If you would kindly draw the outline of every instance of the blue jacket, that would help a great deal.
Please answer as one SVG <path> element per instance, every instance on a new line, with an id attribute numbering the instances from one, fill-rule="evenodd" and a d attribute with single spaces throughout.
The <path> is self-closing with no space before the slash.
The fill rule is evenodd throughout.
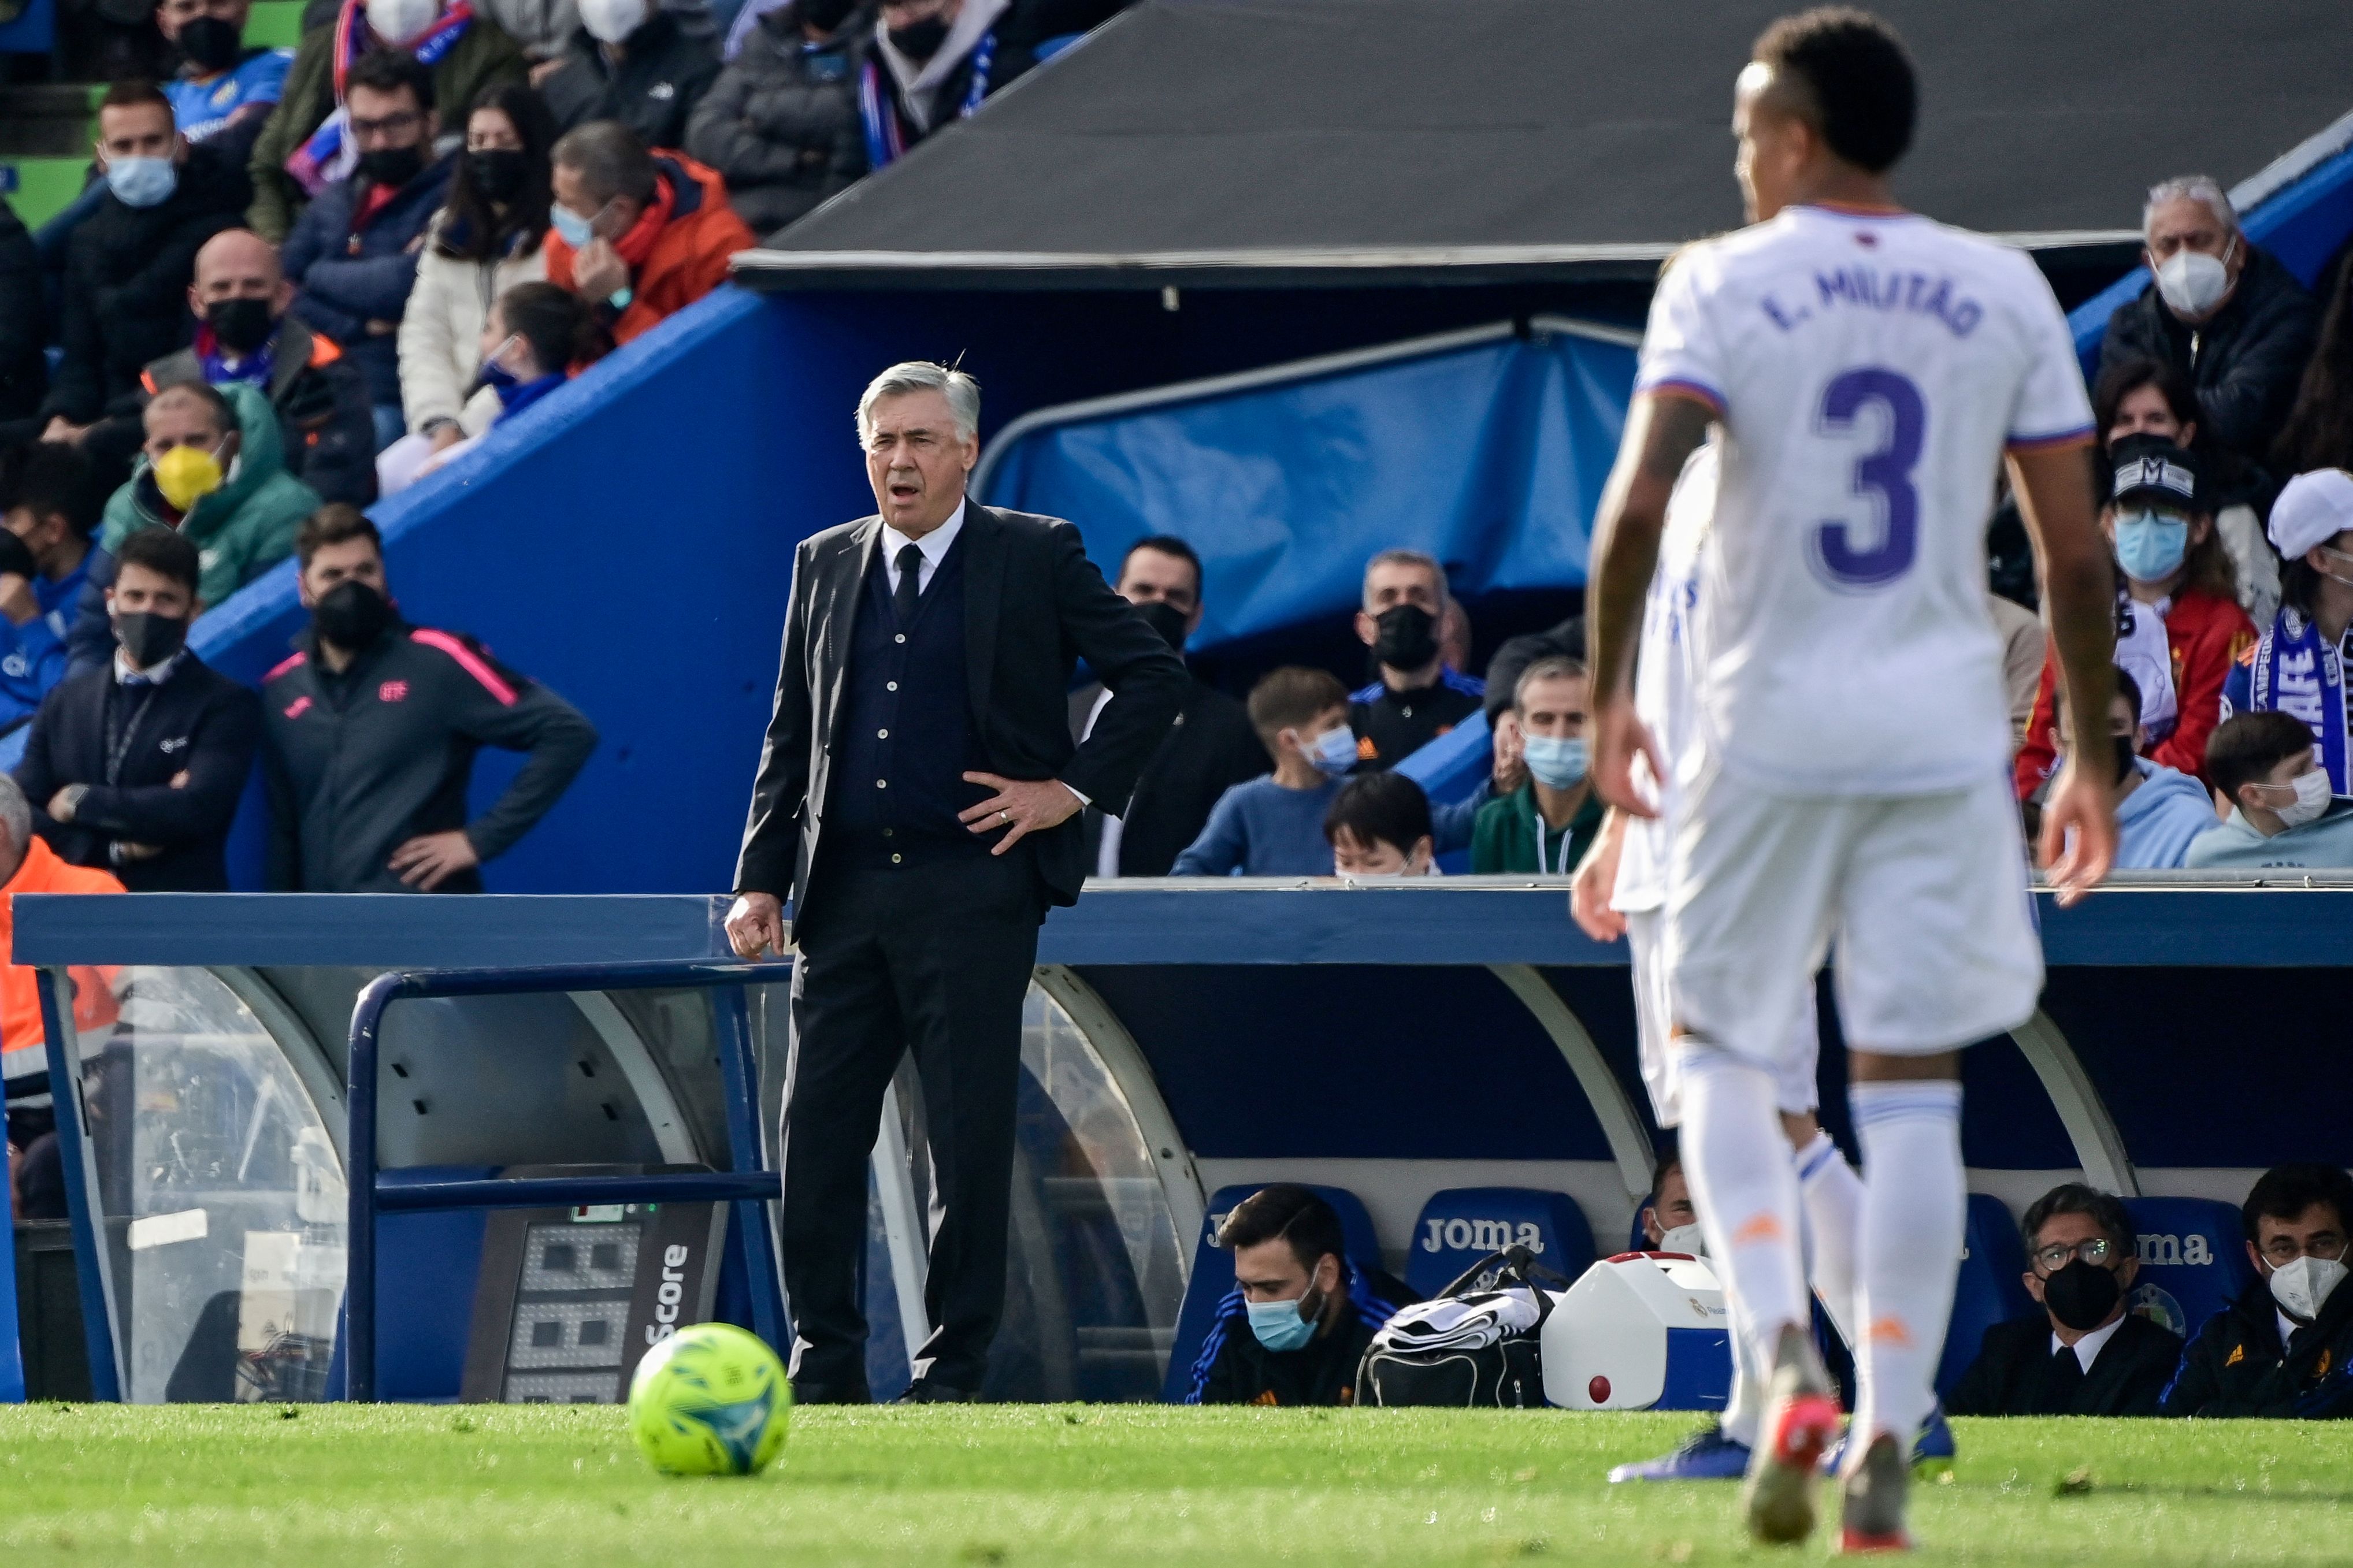
<path id="1" fill-rule="evenodd" d="M 0 727 L 31 717 L 46 695 L 68 673 L 69 646 L 79 600 L 95 565 L 103 559 L 111 581 L 112 562 L 105 551 L 93 542 L 73 572 L 55 582 L 37 575 L 30 584 L 41 614 L 19 627 L 0 617 Z"/>
<path id="2" fill-rule="evenodd" d="M 2234 809 L 2228 819 L 2203 833 L 2191 847 L 2184 863 L 2190 868 L 2353 869 L 2353 800 L 2338 797 L 2320 818 L 2267 837 L 2253 827 L 2240 810 Z"/>
<path id="3" fill-rule="evenodd" d="M 282 48 L 249 49 L 236 66 L 205 81 L 178 77 L 159 84 L 173 109 L 177 130 L 192 142 L 214 140 L 243 112 L 249 129 L 243 139 L 248 145 L 258 135 L 261 120 L 280 101 L 293 58 L 293 50 Z"/>
<path id="4" fill-rule="evenodd" d="M 2116 809 L 2120 837 L 2116 867 L 2119 869 L 2166 869 L 2181 868 L 2192 841 L 2219 824 L 2206 787 L 2187 774 L 2139 757 L 2134 763 L 2143 783 Z"/>
<path id="5" fill-rule="evenodd" d="M 328 185 L 306 207 L 285 243 L 282 256 L 285 276 L 299 286 L 292 313 L 341 345 L 366 377 L 375 404 L 396 406 L 400 401 L 396 332 L 369 333 L 367 321 L 399 322 L 414 282 L 422 237 L 442 204 L 456 159 L 454 153 L 435 163 L 400 190 L 356 235 L 352 220 L 369 182 L 359 176 Z"/>

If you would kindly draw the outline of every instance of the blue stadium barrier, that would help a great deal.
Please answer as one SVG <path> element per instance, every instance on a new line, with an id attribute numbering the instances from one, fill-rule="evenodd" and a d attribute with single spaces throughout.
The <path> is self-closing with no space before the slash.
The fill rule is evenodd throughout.
<path id="1" fill-rule="evenodd" d="M 1978 1355 L 1984 1332 L 1998 1323 L 2040 1310 L 2021 1283 L 2028 1263 L 2015 1218 L 1997 1197 L 1975 1193 L 1968 1200 L 1964 1255 L 1936 1383 L 1938 1394 L 1947 1394 Z"/>
<path id="2" fill-rule="evenodd" d="M 1589 1224 L 1573 1199 L 1565 1194 L 1523 1187 L 1447 1188 L 1432 1194 L 1420 1211 L 1409 1245 L 1405 1280 L 1417 1295 L 1430 1299 L 1484 1257 L 1513 1244 L 1529 1247 L 1538 1262 L 1573 1282 L 1594 1260 L 1595 1249 Z"/>
<path id="3" fill-rule="evenodd" d="M 1215 1245 L 1215 1234 L 1231 1209 L 1269 1183 L 1254 1183 L 1221 1188 L 1209 1198 L 1194 1251 L 1191 1273 L 1177 1321 L 1162 1396 L 1166 1404 L 1184 1403 L 1191 1388 L 1194 1364 L 1216 1319 L 1218 1307 L 1235 1287 L 1231 1253 Z M 1340 1218 L 1347 1257 L 1353 1265 L 1360 1261 L 1378 1267 L 1382 1254 L 1369 1215 L 1356 1194 L 1333 1185 L 1311 1185 L 1310 1189 L 1329 1202 Z"/>
<path id="4" fill-rule="evenodd" d="M 2131 1309 L 2188 1339 L 2253 1282 L 2255 1270 L 2245 1251 L 2241 1209 L 2221 1201 L 2189 1197 L 2136 1197 L 2124 1200 L 2137 1236 L 2138 1274 L 2130 1297 Z"/>

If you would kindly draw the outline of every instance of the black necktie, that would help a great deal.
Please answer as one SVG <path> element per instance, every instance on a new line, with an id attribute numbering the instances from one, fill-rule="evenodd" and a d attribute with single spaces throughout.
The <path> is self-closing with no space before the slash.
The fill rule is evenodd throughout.
<path id="1" fill-rule="evenodd" d="M 902 626 L 910 624 L 915 613 L 921 586 L 920 573 L 923 558 L 920 547 L 913 542 L 899 549 L 896 558 L 898 581 L 892 602 L 895 617 Z"/>
<path id="2" fill-rule="evenodd" d="M 2084 1381 L 2084 1373 L 2075 1348 L 2072 1346 L 2063 1346 L 2052 1355 L 2041 1405 L 2041 1414 L 2072 1414 L 2077 1392 Z"/>

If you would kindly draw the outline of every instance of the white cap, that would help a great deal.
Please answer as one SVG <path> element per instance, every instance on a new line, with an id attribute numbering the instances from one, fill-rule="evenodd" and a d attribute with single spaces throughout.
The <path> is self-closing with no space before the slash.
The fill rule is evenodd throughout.
<path id="1" fill-rule="evenodd" d="M 2269 539 L 2285 560 L 2293 561 L 2353 526 L 2353 475 L 2338 468 L 2324 468 L 2295 476 L 2287 482 L 2272 507 L 2268 526 Z"/>

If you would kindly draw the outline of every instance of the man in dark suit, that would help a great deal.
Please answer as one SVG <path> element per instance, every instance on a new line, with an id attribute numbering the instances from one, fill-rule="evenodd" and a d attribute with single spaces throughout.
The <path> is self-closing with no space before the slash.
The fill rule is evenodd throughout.
<path id="1" fill-rule="evenodd" d="M 2028 1209 L 2022 1226 L 2030 1258 L 2025 1287 L 2045 1309 L 2040 1315 L 1995 1325 L 1985 1332 L 1979 1354 L 1944 1402 L 1947 1413 L 1958 1415 L 2153 1415 L 2182 1355 L 2182 1337 L 2126 1308 L 2137 1267 L 2137 1234 L 2123 1206 L 2114 1195 L 2070 1182 L 2050 1191 Z"/>
<path id="2" fill-rule="evenodd" d="M 1157 877 L 1169 875 L 1177 856 L 1199 836 L 1217 803 L 1229 788 L 1271 772 L 1271 759 L 1240 701 L 1195 679 L 1169 730 L 1142 772 L 1125 814 L 1117 816 L 1092 807 L 1084 816 L 1089 874 L 1103 877 Z M 1179 652 L 1203 618 L 1203 573 L 1198 556 L 1182 538 L 1159 534 L 1140 541 L 1127 551 L 1113 587 Z M 1073 737 L 1083 742 L 1110 694 L 1101 682 L 1091 682 L 1071 695 L 1070 716 Z"/>
<path id="3" fill-rule="evenodd" d="M 905 1401 L 968 1401 L 980 1390 L 1004 1293 L 1022 1007 L 1046 907 L 1074 902 L 1086 871 L 1079 814 L 1088 804 L 1119 811 L 1184 698 L 1188 677 L 1164 638 L 1107 587 L 1067 521 L 984 508 L 965 494 L 977 450 L 978 388 L 968 375 L 913 362 L 888 369 L 865 390 L 858 419 L 879 514 L 815 534 L 797 549 L 776 701 L 753 795 L 727 925 L 733 950 L 748 958 L 786 944 L 781 900 L 794 896 L 793 1038 L 784 1107 L 782 1254 L 796 1335 L 791 1371 L 800 1401 L 864 1403 L 864 1322 L 854 1289 L 867 1217 L 865 1160 L 875 1141 L 883 1093 L 902 1053 L 912 1049 L 921 1080 L 936 1194 L 924 1300 L 931 1328 Z M 1075 652 L 1115 692 L 1083 745 L 1073 744 L 1064 714 Z"/>

